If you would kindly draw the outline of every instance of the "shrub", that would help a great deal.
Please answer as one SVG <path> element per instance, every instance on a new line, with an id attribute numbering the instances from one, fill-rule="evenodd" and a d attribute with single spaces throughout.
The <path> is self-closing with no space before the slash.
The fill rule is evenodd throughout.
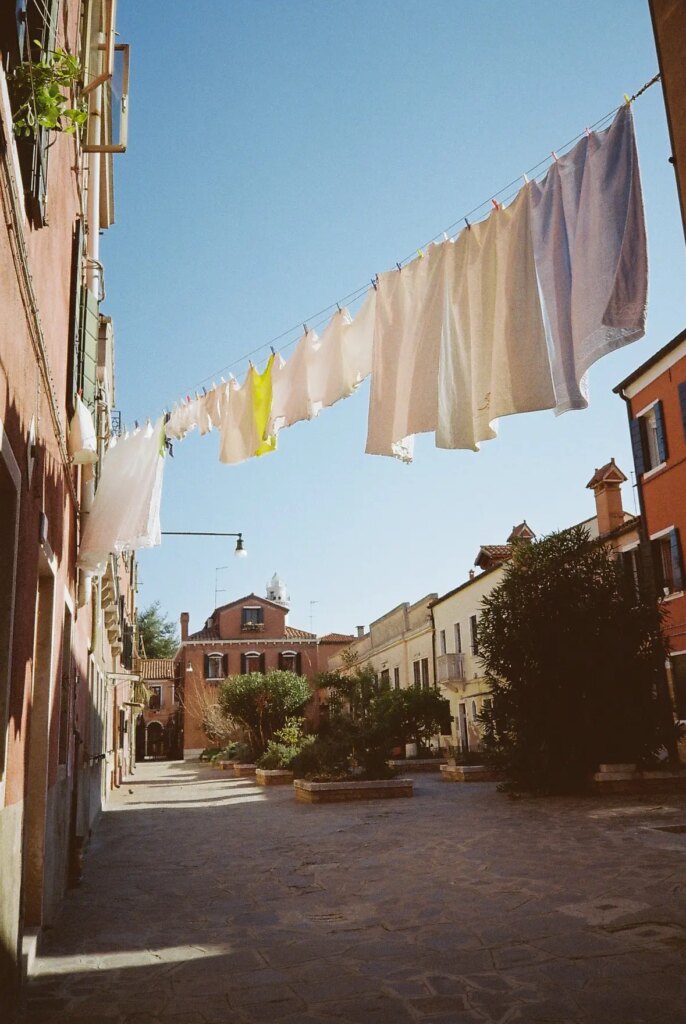
<path id="1" fill-rule="evenodd" d="M 274 734 L 274 739 L 269 741 L 266 752 L 257 761 L 258 767 L 269 770 L 288 769 L 296 756 L 306 747 L 314 742 L 314 737 L 306 737 L 303 733 L 304 721 L 300 719 L 290 718 L 283 727 Z"/>
<path id="2" fill-rule="evenodd" d="M 285 726 L 289 718 L 300 712 L 310 699 L 311 693 L 307 679 L 289 671 L 274 671 L 265 674 L 255 673 L 230 677 L 221 685 L 219 695 L 219 706 L 224 716 L 242 729 L 255 757 L 262 756 L 276 732 Z"/>

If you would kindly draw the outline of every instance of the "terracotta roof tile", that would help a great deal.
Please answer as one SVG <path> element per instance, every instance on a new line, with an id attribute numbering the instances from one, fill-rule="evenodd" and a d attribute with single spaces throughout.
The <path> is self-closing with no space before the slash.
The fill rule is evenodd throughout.
<path id="1" fill-rule="evenodd" d="M 147 680 L 169 679 L 175 677 L 176 673 L 175 661 L 172 659 L 142 659 L 139 664 L 139 671 L 142 679 Z"/>
<path id="2" fill-rule="evenodd" d="M 486 555 L 488 559 L 493 560 L 505 561 L 510 558 L 512 551 L 511 545 L 506 544 L 504 545 L 482 545 L 479 551 L 475 564 L 478 564 L 482 554 Z"/>
<path id="3" fill-rule="evenodd" d="M 337 633 L 333 632 L 322 636 L 319 639 L 321 643 L 349 643 L 355 639 L 354 635 L 350 635 Z"/>
<path id="4" fill-rule="evenodd" d="M 316 634 L 298 629 L 290 626 L 285 626 L 285 639 L 316 639 Z"/>
<path id="5" fill-rule="evenodd" d="M 205 627 L 197 632 L 188 635 L 188 640 L 220 640 L 218 629 L 214 627 L 209 628 Z"/>

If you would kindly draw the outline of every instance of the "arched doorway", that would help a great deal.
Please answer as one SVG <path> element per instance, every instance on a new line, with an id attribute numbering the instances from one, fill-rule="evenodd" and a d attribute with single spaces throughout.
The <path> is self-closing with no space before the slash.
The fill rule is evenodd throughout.
<path id="1" fill-rule="evenodd" d="M 165 757 L 164 741 L 164 729 L 160 722 L 154 721 L 147 724 L 146 735 L 146 757 L 156 759 L 160 759 Z"/>

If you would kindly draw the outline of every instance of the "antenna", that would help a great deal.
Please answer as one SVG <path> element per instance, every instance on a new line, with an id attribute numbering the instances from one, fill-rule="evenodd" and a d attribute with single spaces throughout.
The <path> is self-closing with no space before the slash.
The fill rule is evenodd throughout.
<path id="1" fill-rule="evenodd" d="M 309 620 L 310 628 L 310 633 L 314 632 L 313 629 L 313 606 L 319 603 L 317 600 L 309 600 L 310 610 Z"/>

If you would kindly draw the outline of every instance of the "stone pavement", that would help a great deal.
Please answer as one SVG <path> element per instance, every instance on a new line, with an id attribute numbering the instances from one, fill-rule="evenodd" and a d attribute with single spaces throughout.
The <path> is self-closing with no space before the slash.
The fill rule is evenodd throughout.
<path id="1" fill-rule="evenodd" d="M 262 790 L 249 779 L 233 779 L 196 763 L 146 763 L 114 798 L 91 843 L 82 886 L 68 895 L 61 916 L 47 936 L 30 985 L 26 1024 L 258 1024 L 274 1021 L 296 1024 L 352 1024 L 566 1022 L 675 1024 L 686 1019 L 686 800 L 683 796 L 568 799 L 507 798 L 490 785 L 447 784 L 432 776 L 418 776 L 413 800 L 316 806 L 296 804 L 289 787 Z"/>

